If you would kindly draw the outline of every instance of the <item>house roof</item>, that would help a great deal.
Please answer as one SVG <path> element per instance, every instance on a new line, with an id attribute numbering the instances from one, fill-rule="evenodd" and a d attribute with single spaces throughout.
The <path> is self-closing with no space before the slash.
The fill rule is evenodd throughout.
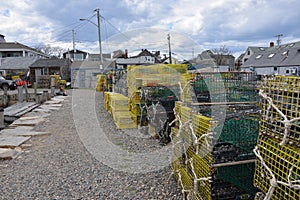
<path id="1" fill-rule="evenodd" d="M 246 49 L 249 50 L 251 50 L 253 53 L 262 52 L 266 50 L 267 49 L 269 48 L 267 47 L 262 47 L 250 46 Z"/>
<path id="2" fill-rule="evenodd" d="M 99 60 L 99 54 L 90 54 L 92 53 L 88 54 L 88 59 L 95 60 Z M 107 53 L 105 53 L 101 55 L 104 57 L 102 58 L 107 59 L 111 59 L 111 54 Z"/>
<path id="3" fill-rule="evenodd" d="M 29 50 L 33 51 L 38 52 L 36 49 L 32 48 L 17 42 L 1 42 L 0 45 L 0 49 L 5 49 L 9 50 L 22 49 Z"/>
<path id="4" fill-rule="evenodd" d="M 143 56 L 150 56 L 155 58 L 155 63 L 161 63 L 161 59 L 157 56 L 146 49 L 142 49 L 142 50 L 137 56 L 133 56 L 130 58 L 137 58 Z"/>
<path id="5" fill-rule="evenodd" d="M 71 68 L 74 69 L 100 69 L 100 65 L 99 61 L 88 60 L 85 60 L 81 61 L 73 61 L 72 65 L 71 63 Z M 104 71 L 106 69 L 113 69 L 115 65 L 113 61 L 104 61 L 103 63 L 103 67 Z"/>
<path id="6" fill-rule="evenodd" d="M 249 58 L 241 67 L 260 67 L 291 66 L 300 66 L 300 42 L 296 42 L 292 43 L 286 44 L 283 45 L 265 48 L 263 51 L 258 51 L 256 52 L 251 56 Z"/>
<path id="7" fill-rule="evenodd" d="M 40 59 L 35 62 L 31 65 L 30 64 L 30 68 L 34 68 L 47 67 L 58 67 L 67 66 L 70 62 L 70 60 L 68 59 L 51 58 L 50 58 L 48 59 Z"/>
<path id="8" fill-rule="evenodd" d="M 41 55 L 45 57 L 50 57 L 42 52 L 38 51 L 38 50 L 27 46 L 17 42 L 0 42 L 0 51 L 21 51 L 25 50 L 29 51 L 34 52 L 37 54 Z"/>
<path id="9" fill-rule="evenodd" d="M 6 70 L 23 69 L 29 69 L 29 66 L 33 64 L 38 58 L 36 57 L 6 57 L 8 58 L 3 58 L 1 62 L 0 69 Z"/>
<path id="10" fill-rule="evenodd" d="M 67 51 L 63 53 L 63 55 L 71 53 L 72 54 L 74 54 L 75 53 L 74 49 Z M 89 54 L 87 52 L 76 49 L 76 53 L 77 53 Z"/>

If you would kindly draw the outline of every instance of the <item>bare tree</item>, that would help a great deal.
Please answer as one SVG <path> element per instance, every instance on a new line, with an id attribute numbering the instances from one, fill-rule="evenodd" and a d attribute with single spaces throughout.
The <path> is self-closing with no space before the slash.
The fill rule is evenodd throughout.
<path id="1" fill-rule="evenodd" d="M 214 55 L 210 55 L 215 59 L 215 62 L 219 65 L 224 65 L 228 63 L 225 63 L 227 59 L 228 56 L 232 56 L 232 52 L 225 46 L 227 45 L 223 45 L 218 48 L 215 48 L 211 50 L 213 54 Z"/>
<path id="2" fill-rule="evenodd" d="M 64 52 L 64 49 L 60 47 L 53 47 L 50 45 L 40 44 L 42 45 L 39 45 L 35 47 L 34 48 L 43 53 L 50 56 L 61 57 L 63 52 Z"/>

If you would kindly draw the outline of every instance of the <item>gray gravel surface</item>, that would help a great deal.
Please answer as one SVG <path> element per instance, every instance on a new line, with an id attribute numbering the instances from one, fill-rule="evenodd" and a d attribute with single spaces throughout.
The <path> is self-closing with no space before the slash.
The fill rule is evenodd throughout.
<path id="1" fill-rule="evenodd" d="M 158 171 L 150 172 L 143 174 L 132 174 L 115 170 L 105 165 L 94 158 L 85 148 L 77 134 L 72 115 L 72 99 L 70 95 L 64 102 L 60 110 L 52 112 L 45 122 L 35 127 L 35 130 L 42 131 L 50 131 L 51 135 L 34 137 L 26 143 L 32 143 L 31 147 L 24 149 L 24 152 L 17 159 L 11 160 L 0 160 L 0 199 L 183 199 L 176 182 L 172 176 L 170 178 L 171 168 L 168 166 Z M 130 130 L 125 131 L 116 129 L 110 116 L 103 108 L 101 93 L 97 94 L 96 105 L 97 115 L 100 121 L 106 121 L 102 125 L 103 130 L 107 133 L 108 138 L 114 143 L 132 151 L 146 151 L 161 148 L 157 141 L 151 138 L 146 136 L 142 138 L 135 137 L 131 137 Z"/>

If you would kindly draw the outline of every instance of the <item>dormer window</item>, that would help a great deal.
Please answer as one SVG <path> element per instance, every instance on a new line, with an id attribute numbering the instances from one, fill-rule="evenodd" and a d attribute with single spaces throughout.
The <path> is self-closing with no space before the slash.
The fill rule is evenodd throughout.
<path id="1" fill-rule="evenodd" d="M 276 53 L 272 53 L 267 57 L 269 58 L 273 58 L 275 54 Z"/>

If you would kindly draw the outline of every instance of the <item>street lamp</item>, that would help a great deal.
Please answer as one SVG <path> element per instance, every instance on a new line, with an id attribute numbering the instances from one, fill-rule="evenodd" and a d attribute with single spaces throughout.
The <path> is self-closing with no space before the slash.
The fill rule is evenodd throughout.
<path id="1" fill-rule="evenodd" d="M 93 10 L 97 12 L 97 16 L 98 24 L 95 23 L 88 19 L 81 18 L 80 21 L 87 21 L 96 26 L 97 26 L 98 30 L 98 34 L 99 46 L 100 56 L 99 54 L 100 64 L 100 69 L 102 69 L 103 59 L 102 50 L 101 43 L 101 39 L 100 24 L 100 11 L 98 7 L 97 9 Z"/>

